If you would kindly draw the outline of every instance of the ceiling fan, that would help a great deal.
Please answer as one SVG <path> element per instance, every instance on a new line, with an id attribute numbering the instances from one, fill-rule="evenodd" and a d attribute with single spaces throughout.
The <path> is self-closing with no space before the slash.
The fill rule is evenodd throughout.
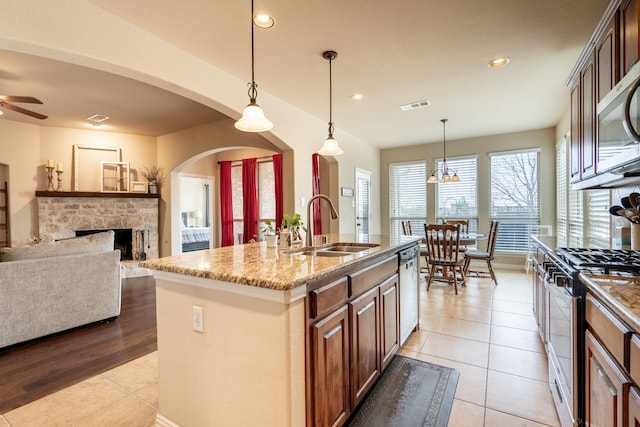
<path id="1" fill-rule="evenodd" d="M 42 104 L 42 102 L 36 98 L 27 96 L 14 96 L 0 95 L 0 109 L 5 108 L 39 119 L 46 119 L 48 116 L 25 109 L 21 107 L 15 106 L 9 102 L 27 103 Z"/>

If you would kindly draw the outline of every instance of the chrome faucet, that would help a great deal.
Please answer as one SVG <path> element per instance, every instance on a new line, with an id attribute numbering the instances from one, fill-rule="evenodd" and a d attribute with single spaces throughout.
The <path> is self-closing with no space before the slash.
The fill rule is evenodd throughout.
<path id="1" fill-rule="evenodd" d="M 317 199 L 322 198 L 328 201 L 331 213 L 332 219 L 338 219 L 338 213 L 335 208 L 330 198 L 323 194 L 319 194 L 310 198 L 307 205 L 307 222 L 306 245 L 308 247 L 313 247 L 313 219 L 311 213 L 311 205 L 313 201 Z"/>

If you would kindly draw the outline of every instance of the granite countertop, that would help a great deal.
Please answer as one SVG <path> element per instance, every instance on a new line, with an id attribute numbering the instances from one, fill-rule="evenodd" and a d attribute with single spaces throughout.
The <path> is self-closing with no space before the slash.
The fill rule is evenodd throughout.
<path id="1" fill-rule="evenodd" d="M 301 245 L 290 248 L 267 248 L 266 242 L 259 242 L 192 252 L 140 262 L 140 266 L 148 269 L 265 288 L 286 291 L 304 285 L 309 282 L 351 267 L 355 264 L 369 258 L 396 252 L 419 242 L 421 238 L 417 236 L 399 236 L 395 238 L 379 235 L 370 237 L 367 243 L 380 245 L 364 251 L 343 256 L 329 257 L 287 253 L 293 249 L 300 249 Z M 357 244 L 354 235 L 328 235 L 328 244 L 337 243 L 346 243 Z"/>
<path id="2" fill-rule="evenodd" d="M 587 274 L 580 274 L 581 281 L 587 285 L 590 290 L 629 325 L 634 331 L 640 331 L 640 277 L 624 277 L 607 275 Z"/>

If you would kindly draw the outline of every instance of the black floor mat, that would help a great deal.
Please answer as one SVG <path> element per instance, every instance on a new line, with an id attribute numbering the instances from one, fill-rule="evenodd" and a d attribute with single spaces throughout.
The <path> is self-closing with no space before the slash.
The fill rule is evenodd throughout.
<path id="1" fill-rule="evenodd" d="M 453 402 L 459 374 L 457 370 L 401 356 L 396 356 L 388 368 L 346 425 L 350 427 L 433 427 L 446 427 Z"/>

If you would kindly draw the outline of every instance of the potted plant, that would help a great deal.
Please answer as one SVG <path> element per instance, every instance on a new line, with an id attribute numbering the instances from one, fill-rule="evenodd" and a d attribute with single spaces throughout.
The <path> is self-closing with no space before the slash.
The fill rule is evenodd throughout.
<path id="1" fill-rule="evenodd" d="M 295 213 L 294 215 L 290 215 L 286 214 L 283 215 L 282 225 L 282 229 L 289 229 L 292 233 L 292 240 L 297 241 L 302 240 L 300 232 L 300 229 L 304 224 L 299 213 Z"/>
<path id="2" fill-rule="evenodd" d="M 143 166 L 140 172 L 143 177 L 148 181 L 149 185 L 149 193 L 154 194 L 158 194 L 159 190 L 164 182 L 165 178 L 164 177 L 163 168 L 154 165 L 150 167 Z"/>
<path id="3" fill-rule="evenodd" d="M 270 220 L 266 220 L 263 227 L 261 227 L 260 231 L 265 237 L 267 243 L 267 247 L 277 247 L 277 237 L 275 233 L 275 230 L 271 221 Z"/>

